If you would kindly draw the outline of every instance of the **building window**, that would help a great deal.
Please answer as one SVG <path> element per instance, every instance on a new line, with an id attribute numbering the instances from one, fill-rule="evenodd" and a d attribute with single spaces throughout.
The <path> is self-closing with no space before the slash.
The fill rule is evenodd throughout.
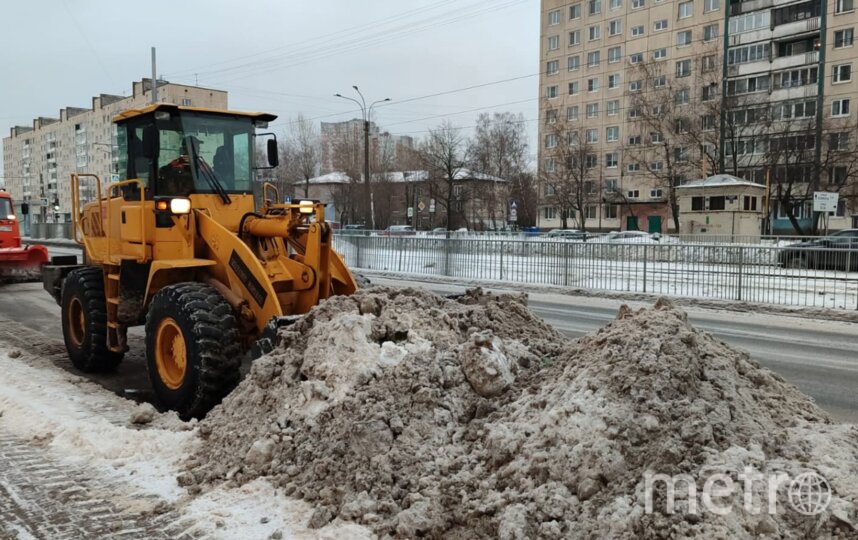
<path id="1" fill-rule="evenodd" d="M 619 100 L 612 100 L 607 102 L 607 116 L 616 116 L 619 111 Z"/>
<path id="2" fill-rule="evenodd" d="M 642 144 L 642 140 L 640 135 L 633 135 L 635 136 L 630 136 L 628 139 L 628 144 L 631 146 L 640 145 Z"/>
<path id="3" fill-rule="evenodd" d="M 742 208 L 746 211 L 757 211 L 757 204 L 758 198 L 756 197 L 745 195 L 743 201 L 744 203 Z"/>
<path id="4" fill-rule="evenodd" d="M 618 218 L 618 205 L 612 204 L 605 204 L 605 210 L 604 219 L 612 219 L 614 220 Z"/>
<path id="5" fill-rule="evenodd" d="M 655 77 L 653 80 L 653 87 L 656 88 L 660 88 L 665 87 L 667 83 L 666 76 L 667 75 L 662 75 Z"/>
<path id="6" fill-rule="evenodd" d="M 716 11 L 720 9 L 720 0 L 704 0 L 704 14 L 712 11 Z"/>
<path id="7" fill-rule="evenodd" d="M 842 83 L 851 81 L 851 64 L 842 64 L 840 65 L 835 65 L 833 68 L 833 83 Z"/>
<path id="8" fill-rule="evenodd" d="M 835 32 L 835 48 L 841 48 L 850 47 L 853 45 L 854 37 L 854 33 L 852 28 L 841 30 Z"/>
<path id="9" fill-rule="evenodd" d="M 598 130 L 594 128 L 586 129 L 585 135 L 585 139 L 587 143 L 598 143 Z"/>
<path id="10" fill-rule="evenodd" d="M 192 104 L 192 100 L 189 98 L 183 98 L 182 101 L 182 106 L 191 106 Z"/>
<path id="11" fill-rule="evenodd" d="M 587 80 L 588 92 L 597 92 L 599 89 L 599 79 L 597 78 L 591 78 Z"/>
<path id="12" fill-rule="evenodd" d="M 738 34 L 763 28 L 770 28 L 770 24 L 771 18 L 770 11 L 757 11 L 734 17 L 730 17 L 729 22 L 729 29 L 730 35 Z"/>
<path id="13" fill-rule="evenodd" d="M 668 20 L 666 19 L 663 19 L 655 21 L 654 26 L 654 31 L 662 31 L 668 29 Z"/>
<path id="14" fill-rule="evenodd" d="M 650 140 L 652 144 L 659 144 L 663 143 L 663 136 L 661 132 L 651 132 L 650 135 Z"/>
<path id="15" fill-rule="evenodd" d="M 835 7 L 835 13 L 841 13 L 850 12 L 854 10 L 854 0 L 836 0 Z"/>
<path id="16" fill-rule="evenodd" d="M 546 94 L 548 98 L 554 98 L 558 97 L 558 86 L 556 85 L 551 85 L 553 86 L 548 86 L 546 90 Z"/>
<path id="17" fill-rule="evenodd" d="M 629 56 L 629 60 L 630 64 L 637 64 L 643 61 L 643 53 L 634 53 Z"/>
<path id="18" fill-rule="evenodd" d="M 714 70 L 716 66 L 716 55 L 706 55 L 702 57 L 702 72 L 709 72 Z"/>
<path id="19" fill-rule="evenodd" d="M 589 0 L 588 7 L 588 14 L 591 15 L 599 14 L 601 11 L 601 0 Z"/>
<path id="20" fill-rule="evenodd" d="M 726 206 L 726 196 L 710 196 L 709 199 L 709 210 L 725 210 Z"/>
<path id="21" fill-rule="evenodd" d="M 629 190 L 627 193 L 627 198 L 630 199 L 639 199 L 640 197 L 640 191 L 638 190 Z"/>
<path id="22" fill-rule="evenodd" d="M 636 25 L 638 26 L 633 26 L 631 29 L 631 33 L 632 37 L 636 37 L 643 36 L 645 32 L 644 26 L 642 25 Z"/>
<path id="23" fill-rule="evenodd" d="M 577 121 L 579 114 L 579 106 L 573 106 L 567 107 L 567 121 Z"/>
<path id="24" fill-rule="evenodd" d="M 691 207 L 692 211 L 704 211 L 704 202 L 705 200 L 703 196 L 693 196 L 691 203 L 692 203 Z"/>
<path id="25" fill-rule="evenodd" d="M 703 27 L 704 42 L 708 42 L 718 38 L 719 31 L 718 33 L 719 28 L 718 24 L 713 24 Z"/>
<path id="26" fill-rule="evenodd" d="M 613 63 L 618 62 L 621 58 L 621 47 L 617 46 L 618 47 L 613 47 L 608 49 L 608 62 Z"/>
<path id="27" fill-rule="evenodd" d="M 653 199 L 661 199 L 663 196 L 663 190 L 661 189 L 651 189 L 650 194 L 650 198 Z"/>
<path id="28" fill-rule="evenodd" d="M 665 48 L 658 48 L 660 49 L 655 49 L 653 52 L 653 59 L 656 60 L 661 60 L 666 58 L 667 56 L 667 49 Z"/>
<path id="29" fill-rule="evenodd" d="M 554 134 L 548 134 L 545 138 L 545 147 L 549 149 L 551 149 L 556 148 L 557 144 L 557 136 Z"/>
<path id="30" fill-rule="evenodd" d="M 559 73 L 559 60 L 553 60 L 546 63 L 546 69 L 547 75 L 553 75 Z"/>
<path id="31" fill-rule="evenodd" d="M 640 163 L 629 163 L 627 167 L 627 171 L 631 173 L 640 171 Z"/>
<path id="32" fill-rule="evenodd" d="M 681 31 L 676 34 L 676 43 L 678 47 L 682 47 L 690 45 L 692 40 L 692 34 L 690 30 L 685 31 Z"/>
<path id="33" fill-rule="evenodd" d="M 672 150 L 674 150 L 674 159 L 675 163 L 686 163 L 688 160 L 688 151 L 686 147 L 676 147 Z"/>
<path id="34" fill-rule="evenodd" d="M 613 20 L 609 22 L 609 36 L 615 36 L 621 34 L 621 24 L 620 20 Z"/>
<path id="35" fill-rule="evenodd" d="M 674 104 L 680 105 L 689 103 L 689 92 L 687 88 L 683 88 L 675 92 L 674 97 Z"/>
<path id="36" fill-rule="evenodd" d="M 566 136 L 567 140 L 567 144 L 571 146 L 575 146 L 579 144 L 579 140 L 578 133 L 577 131 L 569 131 Z"/>
<path id="37" fill-rule="evenodd" d="M 556 168 L 556 161 L 552 158 L 547 158 L 544 162 L 544 170 L 547 172 L 555 172 Z M 545 188 L 545 195 L 549 195 L 548 188 L 551 187 L 552 189 L 552 196 L 553 194 L 553 186 L 546 183 Z"/>
<path id="38" fill-rule="evenodd" d="M 850 99 L 839 99 L 832 102 L 831 112 L 831 116 L 841 117 L 849 115 L 850 111 Z"/>
<path id="39" fill-rule="evenodd" d="M 838 133 L 830 133 L 830 149 L 838 151 L 843 151 L 848 150 L 849 146 L 849 132 L 842 132 Z"/>
<path id="40" fill-rule="evenodd" d="M 586 219 L 596 219 L 597 215 L 597 207 L 593 205 L 589 205 L 587 206 L 586 207 Z"/>
<path id="41" fill-rule="evenodd" d="M 605 153 L 605 164 L 607 168 L 618 168 L 618 153 L 616 152 Z"/>
<path id="42" fill-rule="evenodd" d="M 619 139 L 619 127 L 617 126 L 606 127 L 606 138 L 607 142 L 617 142 Z"/>
<path id="43" fill-rule="evenodd" d="M 608 76 L 608 88 L 610 89 L 614 89 L 619 87 L 620 79 L 620 75 L 618 74 L 613 74 Z"/>
<path id="44" fill-rule="evenodd" d="M 558 50 L 559 48 L 560 40 L 559 36 L 552 36 L 548 38 L 548 50 L 552 51 L 554 50 Z"/>
<path id="45" fill-rule="evenodd" d="M 598 167 L 598 156 L 595 154 L 589 154 L 585 156 L 585 167 L 588 169 L 592 169 Z"/>
<path id="46" fill-rule="evenodd" d="M 636 108 L 637 107 L 633 107 L 629 109 L 628 118 L 633 119 L 640 117 L 640 109 Z"/>
<path id="47" fill-rule="evenodd" d="M 610 0 L 609 4 L 610 10 L 614 10 L 618 9 L 622 7 L 622 0 Z"/>
<path id="48" fill-rule="evenodd" d="M 546 111 L 546 124 L 552 124 L 556 123 L 557 119 L 557 110 L 553 109 L 551 109 Z"/>
<path id="49" fill-rule="evenodd" d="M 716 117 L 713 113 L 709 115 L 704 115 L 702 118 L 702 126 L 704 131 L 712 131 L 716 129 Z"/>
<path id="50" fill-rule="evenodd" d="M 573 56 L 569 56 L 567 60 L 567 66 L 569 71 L 579 70 L 580 66 L 580 55 L 575 55 Z"/>
<path id="51" fill-rule="evenodd" d="M 682 19 L 683 18 L 693 17 L 693 1 L 687 1 L 679 3 L 678 10 L 678 18 Z"/>
<path id="52" fill-rule="evenodd" d="M 641 9 L 645 7 L 645 0 L 632 0 L 632 9 Z"/>
<path id="53" fill-rule="evenodd" d="M 642 86 L 642 81 L 638 80 L 634 81 L 629 82 L 629 91 L 632 92 L 636 92 L 641 90 Z"/>
<path id="54" fill-rule="evenodd" d="M 586 117 L 589 119 L 598 117 L 598 103 L 588 103 L 586 106 Z"/>
<path id="55" fill-rule="evenodd" d="M 596 50 L 598 51 L 593 51 L 589 52 L 587 57 L 588 61 L 588 67 L 594 67 L 600 65 L 600 51 Z"/>
<path id="56" fill-rule="evenodd" d="M 594 41 L 600 39 L 600 26 L 596 25 L 597 26 L 590 26 L 588 30 L 589 41 Z"/>
<path id="57" fill-rule="evenodd" d="M 547 220 L 552 220 L 556 219 L 556 207 L 543 207 L 543 218 Z"/>
<path id="58" fill-rule="evenodd" d="M 561 18 L 561 14 L 560 10 L 553 10 L 548 13 L 548 22 L 549 26 L 557 25 L 560 24 Z"/>
<path id="59" fill-rule="evenodd" d="M 569 46 L 575 46 L 581 44 L 580 30 L 574 30 L 576 31 L 571 31 L 569 34 Z"/>
<path id="60" fill-rule="evenodd" d="M 661 161 L 654 161 L 649 164 L 649 169 L 654 172 L 658 172 L 663 170 L 663 162 Z"/>
<path id="61" fill-rule="evenodd" d="M 731 49 L 728 50 L 727 59 L 728 64 L 730 65 L 769 60 L 770 52 L 770 43 L 764 43 L 762 44 L 756 44 L 748 46 Z"/>
<path id="62" fill-rule="evenodd" d="M 579 92 L 579 82 L 577 81 L 573 81 L 568 83 L 568 91 L 569 95 L 577 95 Z"/>
<path id="63" fill-rule="evenodd" d="M 575 4 L 571 6 L 570 5 L 569 16 L 570 20 L 579 19 L 581 16 L 581 5 L 579 4 Z"/>
<path id="64" fill-rule="evenodd" d="M 702 101 L 706 102 L 707 101 L 711 101 L 715 99 L 717 95 L 717 86 L 713 84 L 711 85 L 707 85 L 702 88 Z"/>
<path id="65" fill-rule="evenodd" d="M 685 77 L 691 75 L 691 60 L 683 60 L 676 63 L 676 77 Z"/>

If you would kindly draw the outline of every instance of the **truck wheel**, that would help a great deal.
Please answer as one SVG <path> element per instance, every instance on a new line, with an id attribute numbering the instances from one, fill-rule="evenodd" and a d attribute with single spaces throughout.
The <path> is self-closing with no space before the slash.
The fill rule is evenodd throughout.
<path id="1" fill-rule="evenodd" d="M 214 288 L 204 284 L 189 282 L 165 287 L 158 292 L 151 301 L 146 320 L 146 353 L 149 378 L 159 402 L 169 409 L 176 410 L 183 419 L 200 418 L 221 401 L 238 383 L 242 352 L 238 326 L 232 308 Z"/>
<path id="2" fill-rule="evenodd" d="M 122 361 L 123 353 L 111 352 L 107 346 L 107 314 L 104 290 L 102 269 L 98 267 L 86 267 L 72 270 L 64 280 L 61 299 L 61 316 L 64 341 L 70 358 L 74 366 L 84 372 L 107 371 L 115 368 Z"/>

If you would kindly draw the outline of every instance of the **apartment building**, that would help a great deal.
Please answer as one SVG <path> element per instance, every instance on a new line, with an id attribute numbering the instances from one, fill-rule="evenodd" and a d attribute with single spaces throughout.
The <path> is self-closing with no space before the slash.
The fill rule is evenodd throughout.
<path id="1" fill-rule="evenodd" d="M 338 161 L 337 153 L 352 152 L 359 152 L 359 156 L 345 158 L 347 161 L 362 162 L 363 158 L 364 122 L 361 118 L 340 122 L 322 122 L 320 131 L 321 135 L 321 174 L 329 174 L 343 168 L 343 163 L 337 163 L 345 159 L 341 156 Z M 405 149 L 414 149 L 414 141 L 412 137 L 403 135 L 394 135 L 380 129 L 375 122 L 369 121 L 371 162 L 375 171 L 381 161 L 388 161 L 391 167 L 397 156 L 401 154 Z"/>
<path id="2" fill-rule="evenodd" d="M 760 183 L 783 184 L 781 177 L 801 175 L 800 187 L 827 183 L 819 177 L 839 175 L 826 145 L 850 146 L 847 124 L 855 86 L 852 78 L 854 0 L 831 1 L 757 0 L 734 2 L 723 0 L 584 0 L 578 2 L 542 0 L 541 33 L 539 188 L 539 227 L 562 227 L 565 212 L 567 227 L 580 227 L 582 216 L 588 229 L 636 229 L 654 232 L 671 232 L 677 229 L 678 202 L 675 188 L 690 180 L 725 171 Z M 769 150 L 810 144 L 790 133 L 795 130 L 813 132 L 815 169 L 798 162 L 808 158 Z M 846 202 L 831 219 L 831 228 L 848 225 Z M 812 116 L 812 126 L 791 120 L 798 114 Z M 775 201 L 770 204 L 775 225 L 781 214 Z M 804 196 L 795 204 L 803 210 L 809 204 Z M 570 215 L 572 207 L 581 209 L 582 215 Z M 791 122 L 777 122 L 786 115 Z"/>
<path id="3" fill-rule="evenodd" d="M 30 220 L 34 223 L 69 222 L 71 214 L 71 198 L 69 176 L 75 172 L 96 173 L 103 181 L 109 181 L 116 167 L 116 134 L 112 121 L 113 116 L 124 110 L 144 106 L 151 101 L 151 78 L 133 82 L 131 96 L 120 96 L 101 94 L 92 98 L 92 104 L 90 108 L 68 107 L 60 110 L 58 117 L 37 117 L 31 125 L 11 127 L 10 136 L 3 139 L 3 147 L 5 188 L 13 195 L 19 214 L 22 203 L 28 203 L 30 211 Z M 180 105 L 219 108 L 227 108 L 228 97 L 226 91 L 177 84 L 158 80 L 158 101 Z M 82 185 L 82 198 L 94 195 L 85 191 Z"/>

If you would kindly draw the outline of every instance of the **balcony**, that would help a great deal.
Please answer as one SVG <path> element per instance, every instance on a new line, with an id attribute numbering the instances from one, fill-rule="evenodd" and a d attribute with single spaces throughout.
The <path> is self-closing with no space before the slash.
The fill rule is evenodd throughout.
<path id="1" fill-rule="evenodd" d="M 729 47 L 733 47 L 757 42 L 764 41 L 771 41 L 772 37 L 772 30 L 769 28 L 764 28 L 740 33 L 729 36 Z"/>
<path id="2" fill-rule="evenodd" d="M 771 62 L 766 59 L 750 62 L 736 65 L 728 66 L 727 76 L 730 78 L 758 73 L 764 73 L 771 70 Z"/>
<path id="3" fill-rule="evenodd" d="M 788 23 L 777 26 L 772 30 L 772 35 L 773 39 L 777 39 L 789 36 L 795 36 L 812 32 L 819 32 L 820 28 L 820 17 L 816 16 L 808 19 Z"/>
<path id="4" fill-rule="evenodd" d="M 749 1 L 744 1 L 730 4 L 731 16 L 736 16 L 741 14 L 768 8 L 772 6 L 774 0 L 751 0 Z"/>
<path id="5" fill-rule="evenodd" d="M 786 100 L 790 100 L 814 97 L 818 95 L 818 87 L 816 83 L 812 84 L 788 88 L 782 88 L 771 91 L 770 99 L 774 102 Z"/>
<path id="6" fill-rule="evenodd" d="M 812 51 L 795 55 L 780 57 L 773 59 L 771 63 L 771 69 L 775 71 L 812 64 L 818 64 L 819 60 L 819 51 Z"/>

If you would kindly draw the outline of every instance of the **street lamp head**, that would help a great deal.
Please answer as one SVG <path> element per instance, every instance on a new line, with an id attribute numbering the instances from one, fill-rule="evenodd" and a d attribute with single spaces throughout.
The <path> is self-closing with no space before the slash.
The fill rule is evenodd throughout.
<path id="1" fill-rule="evenodd" d="M 345 97 L 343 96 L 339 93 L 334 94 L 335 97 L 342 97 L 340 98 Z"/>
<path id="2" fill-rule="evenodd" d="M 391 101 L 391 98 L 386 98 L 382 101 L 387 102 Z"/>
<path id="3" fill-rule="evenodd" d="M 356 90 L 357 91 L 359 91 L 359 89 L 357 85 L 352 85 L 352 88 Z"/>

